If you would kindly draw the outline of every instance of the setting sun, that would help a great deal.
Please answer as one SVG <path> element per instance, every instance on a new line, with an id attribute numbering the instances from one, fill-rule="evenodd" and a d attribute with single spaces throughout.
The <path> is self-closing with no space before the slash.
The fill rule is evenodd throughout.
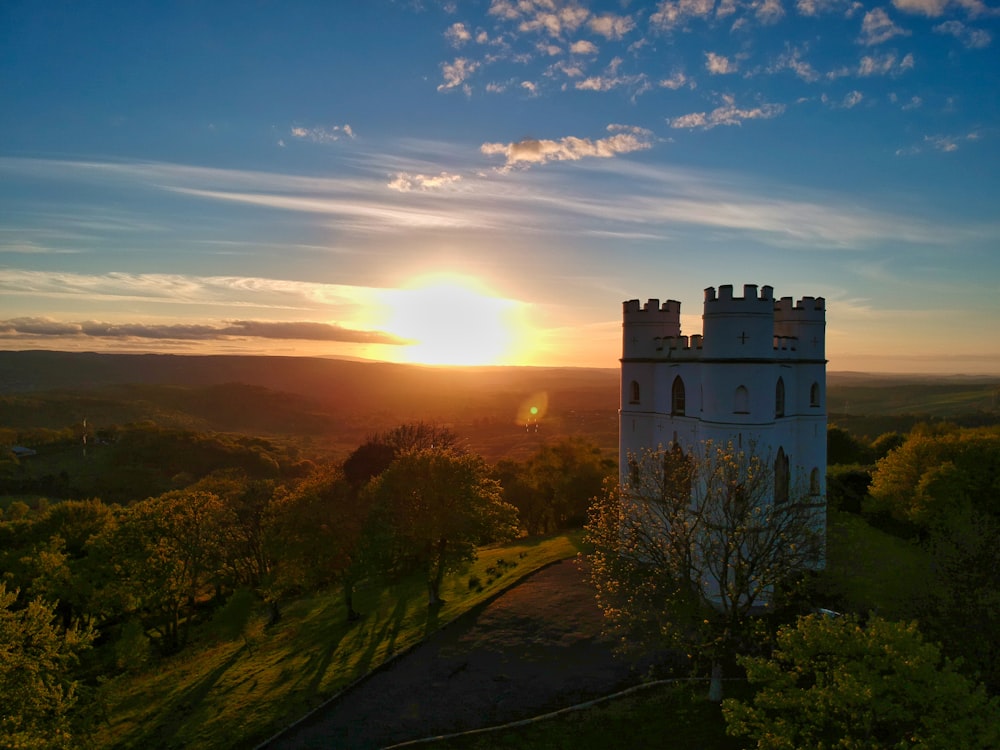
<path id="1" fill-rule="evenodd" d="M 494 295 L 475 279 L 452 274 L 419 277 L 404 289 L 383 290 L 381 294 L 385 315 L 380 327 L 413 343 L 400 348 L 400 360 L 411 363 L 442 365 L 491 365 L 512 363 L 518 338 L 524 334 L 523 326 L 519 321 L 519 302 Z"/>

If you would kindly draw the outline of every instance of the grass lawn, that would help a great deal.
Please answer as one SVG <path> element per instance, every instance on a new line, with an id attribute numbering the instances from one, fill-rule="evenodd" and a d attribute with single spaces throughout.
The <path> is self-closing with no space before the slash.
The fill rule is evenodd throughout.
<path id="1" fill-rule="evenodd" d="M 524 726 L 419 744 L 420 750 L 602 750 L 615 747 L 670 749 L 736 750 L 746 744 L 741 740 L 727 737 L 720 707 L 708 701 L 704 683 L 681 683 L 653 686 L 582 710 L 570 712 Z M 750 693 L 746 684 L 727 686 L 728 697 L 747 697 Z"/>
<path id="2" fill-rule="evenodd" d="M 863 615 L 873 610 L 887 619 L 904 620 L 913 618 L 922 599 L 928 595 L 928 582 L 932 577 L 929 557 L 917 544 L 900 539 L 873 527 L 859 516 L 830 510 L 828 514 L 828 534 L 827 567 L 820 577 L 820 588 L 831 596 L 835 605 Z"/>
<path id="3" fill-rule="evenodd" d="M 434 612 L 426 607 L 426 588 L 421 575 L 413 576 L 390 587 L 359 590 L 354 605 L 365 615 L 360 621 L 349 625 L 339 591 L 326 592 L 285 605 L 281 621 L 255 637 L 252 652 L 241 642 L 196 643 L 172 658 L 160 660 L 141 674 L 120 677 L 105 687 L 108 721 L 99 726 L 94 741 L 98 747 L 145 748 L 250 748 L 322 703 L 326 699 L 393 656 L 421 641 L 426 635 L 544 565 L 576 555 L 581 545 L 580 533 L 541 539 L 526 539 L 507 545 L 482 548 L 477 561 L 445 579 L 441 592 L 446 603 Z M 481 590 L 469 586 L 472 575 L 484 584 Z M 508 565 L 496 565 L 501 557 Z"/>

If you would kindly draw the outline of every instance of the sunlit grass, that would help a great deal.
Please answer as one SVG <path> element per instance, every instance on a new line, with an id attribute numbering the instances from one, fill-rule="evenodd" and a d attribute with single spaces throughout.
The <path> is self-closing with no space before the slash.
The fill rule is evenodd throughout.
<path id="1" fill-rule="evenodd" d="M 98 728 L 95 744 L 100 747 L 158 748 L 220 748 L 251 747 L 309 711 L 392 656 L 412 647 L 427 635 L 542 566 L 575 555 L 581 546 L 579 533 L 481 549 L 478 560 L 446 578 L 442 586 L 443 607 L 428 611 L 424 580 L 417 574 L 389 587 L 361 588 L 354 601 L 364 618 L 349 625 L 339 591 L 325 592 L 290 603 L 283 610 L 281 620 L 252 639 L 252 653 L 242 642 L 212 643 L 207 639 L 137 675 L 123 676 L 107 686 L 107 721 Z M 482 589 L 468 584 L 473 575 L 481 581 Z M 502 557 L 509 565 L 496 566 Z"/>

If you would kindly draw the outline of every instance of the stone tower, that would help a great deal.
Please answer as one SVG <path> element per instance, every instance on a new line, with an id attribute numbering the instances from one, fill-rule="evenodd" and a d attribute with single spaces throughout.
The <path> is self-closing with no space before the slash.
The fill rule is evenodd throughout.
<path id="1" fill-rule="evenodd" d="M 625 472 L 629 456 L 676 443 L 688 452 L 709 439 L 717 444 L 753 445 L 756 453 L 775 468 L 775 493 L 808 493 L 814 503 L 825 502 L 826 445 L 825 306 L 823 298 L 774 299 L 772 287 L 747 284 L 738 298 L 729 284 L 705 290 L 702 334 L 681 334 L 679 301 L 651 299 L 643 305 L 636 299 L 624 303 L 620 415 L 620 466 Z"/>

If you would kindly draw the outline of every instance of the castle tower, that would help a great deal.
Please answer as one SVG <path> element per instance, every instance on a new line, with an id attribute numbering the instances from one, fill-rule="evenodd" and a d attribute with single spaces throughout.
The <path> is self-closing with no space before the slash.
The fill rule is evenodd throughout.
<path id="1" fill-rule="evenodd" d="M 702 333 L 684 336 L 680 328 L 680 303 L 672 300 L 661 306 L 654 298 L 641 307 L 638 299 L 624 302 L 620 416 L 620 465 L 624 481 L 629 456 L 675 443 L 687 451 L 698 448 L 705 440 L 753 447 L 756 454 L 774 465 L 776 491 L 810 496 L 817 503 L 825 502 L 826 449 L 825 304 L 823 298 L 804 297 L 795 303 L 789 296 L 776 301 L 771 287 L 746 284 L 738 297 L 730 284 L 705 289 Z"/>

